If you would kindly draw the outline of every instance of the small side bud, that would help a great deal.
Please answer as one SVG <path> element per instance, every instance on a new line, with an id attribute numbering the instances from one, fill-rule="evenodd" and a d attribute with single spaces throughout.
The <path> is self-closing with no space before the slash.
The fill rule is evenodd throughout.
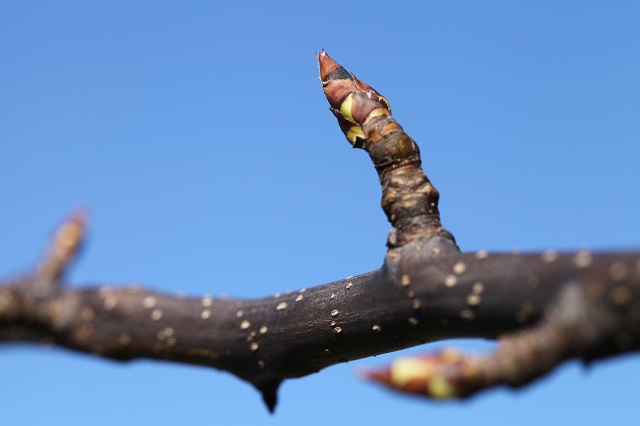
<path id="1" fill-rule="evenodd" d="M 449 349 L 436 354 L 427 355 L 422 357 L 408 357 L 397 359 L 388 369 L 367 371 L 361 374 L 366 379 L 373 380 L 387 387 L 403 392 L 438 399 L 460 398 L 468 395 L 468 386 L 475 387 L 477 375 L 470 361 L 455 350 Z"/>

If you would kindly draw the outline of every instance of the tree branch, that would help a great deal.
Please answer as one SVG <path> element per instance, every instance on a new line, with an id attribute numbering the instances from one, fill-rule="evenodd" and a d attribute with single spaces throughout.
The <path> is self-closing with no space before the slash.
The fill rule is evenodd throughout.
<path id="1" fill-rule="evenodd" d="M 213 367 L 230 372 L 258 388 L 270 410 L 275 407 L 277 389 L 282 380 L 308 375 L 335 364 L 453 337 L 503 338 L 498 352 L 480 357 L 466 357 L 453 350 L 419 359 L 401 360 L 388 370 L 368 372 L 366 376 L 402 390 L 437 397 L 464 397 L 494 385 L 520 386 L 542 375 L 570 357 L 591 360 L 640 348 L 640 253 L 540 253 L 536 254 L 460 253 L 451 234 L 442 227 L 437 207 L 438 195 L 422 170 L 418 147 L 391 116 L 388 102 L 371 87 L 361 82 L 322 52 L 319 56 L 322 83 L 332 109 L 350 143 L 369 152 L 383 185 L 383 207 L 392 226 L 385 263 L 378 270 L 315 287 L 256 300 L 176 297 L 133 286 L 114 286 L 75 290 L 64 287 L 64 273 L 81 245 L 86 217 L 76 213 L 60 227 L 41 264 L 31 273 L 0 285 L 0 342 L 28 341 L 52 344 L 117 360 L 148 358 Z"/>

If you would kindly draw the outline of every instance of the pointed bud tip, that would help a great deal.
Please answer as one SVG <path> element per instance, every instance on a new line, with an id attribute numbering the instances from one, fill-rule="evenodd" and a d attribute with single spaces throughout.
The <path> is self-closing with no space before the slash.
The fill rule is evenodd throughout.
<path id="1" fill-rule="evenodd" d="M 84 207 L 77 207 L 68 215 L 67 221 L 75 224 L 80 227 L 85 228 L 89 221 L 90 215 L 88 209 Z"/>
<path id="2" fill-rule="evenodd" d="M 335 69 L 342 66 L 334 60 L 328 55 L 324 49 L 319 53 L 318 52 L 317 57 L 320 70 L 320 75 L 321 81 L 325 81 L 327 76 Z"/>
<path id="3" fill-rule="evenodd" d="M 389 384 L 391 378 L 389 369 L 360 369 L 357 374 L 361 379 L 369 380 L 379 382 L 385 384 Z"/>
<path id="4" fill-rule="evenodd" d="M 73 251 L 77 250 L 85 235 L 89 219 L 89 214 L 87 210 L 83 208 L 75 208 L 57 229 L 55 233 L 53 244 L 55 250 L 71 251 L 66 255 L 70 257 L 73 256 L 72 250 Z"/>

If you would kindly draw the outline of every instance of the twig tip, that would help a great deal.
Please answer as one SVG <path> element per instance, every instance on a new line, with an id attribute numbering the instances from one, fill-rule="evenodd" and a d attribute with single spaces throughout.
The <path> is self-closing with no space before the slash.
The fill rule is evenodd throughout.
<path id="1" fill-rule="evenodd" d="M 40 275 L 54 280 L 60 277 L 77 255 L 84 240 L 89 219 L 89 215 L 87 209 L 83 208 L 76 208 L 58 227 L 55 231 L 49 249 L 44 258 L 40 270 Z"/>

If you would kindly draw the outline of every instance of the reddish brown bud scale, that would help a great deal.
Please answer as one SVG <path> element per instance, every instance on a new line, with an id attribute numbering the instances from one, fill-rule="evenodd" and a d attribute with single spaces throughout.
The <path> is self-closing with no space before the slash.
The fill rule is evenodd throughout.
<path id="1" fill-rule="evenodd" d="M 363 147 L 367 141 L 372 141 L 369 135 L 363 130 L 365 125 L 378 117 L 390 117 L 391 113 L 390 106 L 386 99 L 370 86 L 359 80 L 326 54 L 323 50 L 318 56 L 321 80 L 325 94 L 331 106 L 331 110 L 337 118 L 343 132 L 351 144 L 357 147 Z"/>
<path id="2" fill-rule="evenodd" d="M 338 79 L 342 79 L 347 78 L 350 74 L 338 63 L 330 57 L 323 49 L 319 54 L 317 54 L 320 71 L 320 79 L 324 82 L 330 80 L 336 79 L 335 75 Z M 338 74 L 343 74 L 339 77 Z"/>

